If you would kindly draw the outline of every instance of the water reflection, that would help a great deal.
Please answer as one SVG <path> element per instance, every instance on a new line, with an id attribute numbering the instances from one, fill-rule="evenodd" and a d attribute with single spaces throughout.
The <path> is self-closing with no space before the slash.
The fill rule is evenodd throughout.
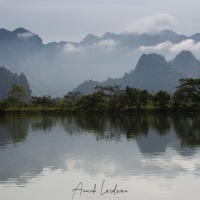
<path id="1" fill-rule="evenodd" d="M 3 116 L 5 117 L 0 117 L 0 144 L 3 145 L 11 140 L 12 140 L 13 143 L 19 142 L 25 140 L 27 136 L 29 129 L 29 124 L 30 126 L 29 119 L 28 119 L 22 116 L 9 116 L 7 117 Z"/>
<path id="2" fill-rule="evenodd" d="M 198 115 L 194 115 L 194 116 L 187 117 L 189 116 L 176 117 L 174 120 L 174 128 L 177 135 L 180 139 L 181 141 L 181 145 L 183 146 L 187 146 L 192 148 L 200 146 L 200 116 Z"/>
<path id="3" fill-rule="evenodd" d="M 43 117 L 39 116 L 41 117 L 36 117 L 32 119 L 30 123 L 31 123 L 31 130 L 34 131 L 39 131 L 37 130 L 47 132 L 51 131 L 52 127 L 54 127 L 55 126 L 57 121 L 57 117 L 55 116 L 41 116 Z"/>
<path id="4" fill-rule="evenodd" d="M 181 141 L 181 144 L 190 147 L 199 147 L 200 143 L 200 130 L 199 126 L 200 120 L 200 115 L 131 115 L 98 115 L 76 114 L 78 115 L 60 116 L 38 116 L 34 117 L 20 116 L 8 116 L 0 117 L 0 142 L 3 146 L 10 139 L 14 142 L 19 142 L 25 140 L 29 131 L 35 132 L 37 131 L 49 133 L 52 128 L 58 125 L 64 129 L 67 134 L 75 135 L 79 134 L 83 134 L 85 132 L 95 135 L 97 140 L 121 140 L 119 139 L 125 137 L 129 140 L 138 138 L 143 136 L 148 137 L 149 133 L 155 132 L 159 137 L 165 135 L 165 136 L 171 132 L 175 132 L 178 137 Z"/>
<path id="5" fill-rule="evenodd" d="M 76 114 L 78 115 L 60 116 L 19 116 L 8 116 L 0 118 L 0 160 L 2 161 L 0 165 L 0 182 L 5 183 L 12 179 L 17 183 L 24 184 L 32 178 L 41 175 L 45 168 L 49 168 L 53 170 L 60 169 L 68 172 L 84 170 L 88 175 L 95 176 L 102 172 L 106 177 L 115 177 L 116 175 L 122 177 L 127 177 L 135 175 L 140 176 L 161 176 L 167 178 L 173 179 L 181 173 L 190 173 L 198 175 L 200 170 L 200 158 L 199 154 L 200 136 L 200 129 L 197 124 L 200 124 L 200 115 L 194 115 L 118 115 L 96 115 Z"/>

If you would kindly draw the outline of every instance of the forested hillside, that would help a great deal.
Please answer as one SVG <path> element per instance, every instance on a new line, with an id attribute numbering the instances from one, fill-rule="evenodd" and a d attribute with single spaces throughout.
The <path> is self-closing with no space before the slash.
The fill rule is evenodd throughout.
<path id="1" fill-rule="evenodd" d="M 0 99 L 4 99 L 8 97 L 8 92 L 11 90 L 12 86 L 13 83 L 17 83 L 17 84 L 25 87 L 26 91 L 26 95 L 29 100 L 31 96 L 31 90 L 28 81 L 26 77 L 23 72 L 21 75 L 16 74 L 16 73 L 14 74 L 8 70 L 4 67 L 0 67 Z"/>

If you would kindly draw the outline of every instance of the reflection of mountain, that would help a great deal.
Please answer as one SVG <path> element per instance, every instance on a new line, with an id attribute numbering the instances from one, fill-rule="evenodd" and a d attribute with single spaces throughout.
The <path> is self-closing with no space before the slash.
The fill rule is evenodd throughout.
<path id="1" fill-rule="evenodd" d="M 171 142 L 175 140 L 176 137 L 175 134 L 168 134 L 164 136 L 160 135 L 157 133 L 153 131 L 150 131 L 147 137 L 141 137 L 137 138 L 137 143 L 139 147 L 141 152 L 147 154 L 157 154 L 164 153 L 166 150 L 168 146 Z"/>
<path id="2" fill-rule="evenodd" d="M 0 131 L 0 145 L 5 148 L 0 148 L 0 158 L 1 162 L 0 173 L 0 181 L 6 181 L 11 178 L 15 179 L 21 183 L 42 173 L 45 168 L 60 169 L 68 171 L 84 170 L 91 175 L 102 173 L 109 177 L 117 175 L 124 176 L 131 175 L 148 176 L 156 174 L 172 178 L 182 172 L 186 172 L 192 165 L 194 174 L 196 169 L 200 167 L 199 164 L 197 147 L 199 146 L 199 137 L 192 139 L 197 141 L 191 146 L 197 148 L 190 148 L 190 144 L 191 140 L 187 141 L 188 135 L 188 130 L 196 132 L 200 131 L 197 126 L 200 119 L 198 116 L 188 116 L 138 115 L 88 115 L 80 114 L 78 115 L 56 117 L 50 116 L 22 117 L 20 118 L 11 116 L 0 118 L 0 130 L 4 130 L 3 135 Z M 10 138 L 16 145 L 7 145 Z M 182 129 L 183 124 L 187 128 Z M 184 164 L 188 161 L 188 165 Z M 190 155 L 189 160 L 187 155 Z"/>

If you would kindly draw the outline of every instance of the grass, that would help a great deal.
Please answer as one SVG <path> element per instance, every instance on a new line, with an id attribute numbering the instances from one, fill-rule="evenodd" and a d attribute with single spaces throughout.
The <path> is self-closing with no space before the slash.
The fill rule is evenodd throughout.
<path id="1" fill-rule="evenodd" d="M 183 107 L 177 108 L 172 107 L 172 105 L 167 106 L 169 107 L 163 108 L 157 108 L 152 104 L 154 103 L 150 103 L 146 106 L 141 108 L 134 107 L 130 107 L 118 110 L 112 110 L 112 111 L 97 109 L 99 110 L 82 110 L 77 108 L 73 109 L 74 108 L 60 107 L 49 107 L 44 109 L 42 106 L 25 106 L 20 108 L 20 114 L 60 114 L 78 112 L 100 112 L 125 113 L 140 113 L 159 112 L 200 112 L 200 108 Z M 4 114 L 19 114 L 18 107 L 10 107 L 5 109 L 4 110 Z"/>

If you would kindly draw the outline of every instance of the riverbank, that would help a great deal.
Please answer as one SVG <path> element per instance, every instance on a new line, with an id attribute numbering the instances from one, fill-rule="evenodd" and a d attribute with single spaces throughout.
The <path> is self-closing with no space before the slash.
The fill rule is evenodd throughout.
<path id="1" fill-rule="evenodd" d="M 32 115 L 45 114 L 43 115 L 60 114 L 64 114 L 83 113 L 106 113 L 123 114 L 127 113 L 140 114 L 162 113 L 200 113 L 200 108 L 189 108 L 185 107 L 179 108 L 130 108 L 114 110 L 100 110 L 96 109 L 94 110 L 74 109 L 65 109 L 53 108 L 45 109 L 38 107 L 37 108 L 33 107 L 23 107 L 19 110 L 16 108 L 11 108 L 3 110 L 0 110 L 0 115 L 11 115 L 9 114 L 26 115 L 24 114 Z"/>

